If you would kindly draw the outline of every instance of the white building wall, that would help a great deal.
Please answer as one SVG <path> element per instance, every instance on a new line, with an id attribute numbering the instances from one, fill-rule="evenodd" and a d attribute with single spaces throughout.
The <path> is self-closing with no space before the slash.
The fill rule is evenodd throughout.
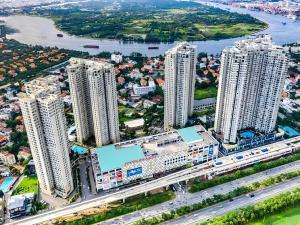
<path id="1" fill-rule="evenodd" d="M 64 108 L 62 99 L 58 96 L 50 96 L 45 99 L 37 99 L 41 118 L 44 129 L 44 135 L 46 142 L 48 152 L 55 185 L 55 190 L 59 195 L 63 197 L 67 197 L 74 189 L 73 184 L 72 174 L 70 161 L 69 154 L 69 149 L 68 142 L 66 121 L 64 113 Z"/>
<path id="2" fill-rule="evenodd" d="M 273 44 L 269 36 L 264 36 L 253 39 L 237 42 L 234 47 L 224 49 L 222 54 L 221 61 L 220 78 L 218 94 L 216 114 L 214 130 L 218 133 L 224 134 L 224 143 L 236 143 L 238 131 L 242 129 L 253 128 L 260 132 L 269 133 L 273 131 L 275 127 L 281 93 L 287 72 L 287 67 L 288 59 L 286 54 L 282 48 Z"/>
<path id="3" fill-rule="evenodd" d="M 180 43 L 175 47 L 166 52 L 165 63 L 165 74 L 164 97 L 165 104 L 164 109 L 164 129 L 167 131 L 171 129 L 175 126 L 184 127 L 187 121 L 188 117 L 192 115 L 193 110 L 194 90 L 195 86 L 196 54 L 196 47 L 191 45 L 187 43 Z"/>
<path id="4" fill-rule="evenodd" d="M 68 77 L 70 86 L 70 93 L 72 101 L 72 105 L 74 116 L 77 137 L 77 141 L 81 143 L 85 141 L 94 134 L 92 115 L 90 96 L 89 89 L 89 84 L 87 74 L 86 72 L 91 65 L 86 64 L 84 60 L 78 59 L 71 59 L 70 64 L 67 68 Z"/>
<path id="5" fill-rule="evenodd" d="M 27 89 L 27 94 L 20 94 L 20 104 L 31 150 L 36 169 L 40 187 L 43 192 L 50 195 L 55 193 L 60 195 L 62 197 L 66 197 L 74 190 L 69 154 L 69 149 L 67 135 L 67 131 L 63 102 L 61 98 L 52 86 L 46 83 L 41 83 L 40 86 L 35 89 Z M 30 83 L 26 85 L 32 87 Z"/>
<path id="6" fill-rule="evenodd" d="M 105 144 L 118 142 L 120 138 L 119 129 L 119 123 L 117 101 L 117 93 L 114 68 L 112 64 L 74 58 L 70 60 L 70 64 L 67 69 L 69 76 L 74 115 L 77 132 L 77 138 L 80 143 L 86 140 L 93 135 L 95 135 L 97 146 L 101 146 Z"/>

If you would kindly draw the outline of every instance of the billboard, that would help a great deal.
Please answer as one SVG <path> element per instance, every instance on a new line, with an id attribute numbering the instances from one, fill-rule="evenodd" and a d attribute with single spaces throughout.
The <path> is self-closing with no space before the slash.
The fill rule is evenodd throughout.
<path id="1" fill-rule="evenodd" d="M 143 173 L 142 172 L 142 167 L 138 167 L 136 168 L 127 170 L 127 177 L 129 177 Z"/>
<path id="2" fill-rule="evenodd" d="M 117 171 L 116 173 L 117 177 L 117 181 L 120 182 L 121 182 L 123 178 L 122 171 Z"/>
<path id="3" fill-rule="evenodd" d="M 102 182 L 103 190 L 106 190 L 111 188 L 110 177 L 110 175 L 109 174 L 105 174 L 104 176 L 103 174 Z"/>

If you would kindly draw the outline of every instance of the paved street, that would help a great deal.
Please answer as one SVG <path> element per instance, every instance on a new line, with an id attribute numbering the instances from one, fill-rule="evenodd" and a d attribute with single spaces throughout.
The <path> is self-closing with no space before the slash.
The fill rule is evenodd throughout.
<path id="1" fill-rule="evenodd" d="M 220 216 L 234 210 L 259 203 L 269 198 L 271 198 L 283 192 L 290 191 L 294 189 L 299 188 L 300 182 L 300 177 L 296 177 L 296 178 L 280 184 L 259 191 L 253 192 L 256 195 L 252 198 L 247 195 L 244 195 L 234 199 L 234 201 L 232 202 L 227 201 L 195 212 L 184 216 L 178 219 L 174 220 L 164 223 L 170 225 L 189 225 L 201 223 L 218 216 Z"/>
<path id="2" fill-rule="evenodd" d="M 92 164 L 87 160 L 79 160 L 80 177 L 82 189 L 82 196 L 81 196 L 83 201 L 85 200 L 89 200 L 95 197 L 92 193 L 91 194 L 90 187 L 88 181 L 89 177 L 87 172 L 87 168 Z"/>
<path id="3" fill-rule="evenodd" d="M 220 194 L 224 194 L 229 192 L 241 186 L 246 186 L 258 181 L 261 181 L 273 176 L 292 171 L 300 170 L 300 161 L 291 163 L 262 172 L 246 177 L 230 182 L 220 185 L 192 194 L 185 191 L 176 191 L 176 198 L 172 203 L 168 202 L 148 208 L 144 209 L 140 211 L 129 214 L 113 219 L 100 223 L 102 224 L 109 225 L 124 224 L 125 220 L 127 222 L 125 224 L 131 224 L 143 218 L 151 217 L 158 214 L 169 211 L 175 208 L 183 206 L 189 204 L 200 202 L 204 199 L 213 197 L 213 195 Z"/>

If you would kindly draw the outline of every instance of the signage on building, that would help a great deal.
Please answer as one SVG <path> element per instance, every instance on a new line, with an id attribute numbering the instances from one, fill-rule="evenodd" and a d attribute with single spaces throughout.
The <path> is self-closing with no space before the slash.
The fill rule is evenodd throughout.
<path id="1" fill-rule="evenodd" d="M 136 168 L 127 170 L 127 177 L 129 177 L 143 173 L 142 172 L 142 167 L 138 167 Z"/>
<path id="2" fill-rule="evenodd" d="M 103 174 L 102 182 L 103 190 L 106 190 L 111 188 L 110 177 L 110 175 L 109 174 L 105 174 L 104 176 Z"/>
<path id="3" fill-rule="evenodd" d="M 208 154 L 210 155 L 214 155 L 214 146 L 212 145 L 209 146 L 209 150 Z"/>
<path id="4" fill-rule="evenodd" d="M 119 182 L 122 181 L 123 178 L 122 171 L 118 171 L 116 172 L 117 178 L 118 183 Z"/>

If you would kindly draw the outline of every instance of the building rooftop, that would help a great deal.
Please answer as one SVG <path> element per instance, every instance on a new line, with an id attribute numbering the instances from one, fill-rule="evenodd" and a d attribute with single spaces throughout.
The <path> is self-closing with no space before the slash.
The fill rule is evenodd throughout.
<path id="1" fill-rule="evenodd" d="M 208 98 L 200 100 L 194 100 L 194 107 L 195 107 L 208 104 L 215 104 L 217 100 L 216 98 L 212 97 L 213 98 Z"/>
<path id="2" fill-rule="evenodd" d="M 144 125 L 144 120 L 143 118 L 139 118 L 139 119 L 132 120 L 130 121 L 124 122 L 124 124 L 126 127 L 133 128 L 140 127 Z"/>
<path id="3" fill-rule="evenodd" d="M 202 140 L 203 140 L 203 137 L 199 134 L 197 132 L 194 127 L 190 127 L 186 128 L 180 129 L 179 128 L 178 133 L 183 139 L 187 144 L 190 144 L 197 141 Z"/>
<path id="4" fill-rule="evenodd" d="M 122 166 L 132 161 L 139 160 L 149 156 L 168 154 L 183 151 L 187 151 L 200 148 L 206 147 L 212 145 L 218 145 L 217 140 L 212 137 L 202 126 L 199 125 L 191 127 L 162 133 L 150 136 L 139 138 L 102 147 L 93 149 L 92 152 L 96 155 L 95 159 L 97 160 L 94 162 L 98 164 L 102 172 L 124 167 Z"/>
<path id="5" fill-rule="evenodd" d="M 34 193 L 25 193 L 27 194 L 16 195 L 12 196 L 9 201 L 7 206 L 8 210 L 14 209 L 17 208 L 23 207 L 25 206 L 24 203 L 26 199 L 34 199 Z"/>
<path id="6" fill-rule="evenodd" d="M 140 145 L 135 145 L 127 147 L 120 147 L 118 148 L 114 145 L 108 145 L 106 146 L 105 146 L 93 149 L 93 152 L 97 154 L 98 159 L 102 172 L 110 171 L 116 169 L 123 167 L 126 163 L 133 161 L 142 159 L 145 157 L 142 149 Z"/>

